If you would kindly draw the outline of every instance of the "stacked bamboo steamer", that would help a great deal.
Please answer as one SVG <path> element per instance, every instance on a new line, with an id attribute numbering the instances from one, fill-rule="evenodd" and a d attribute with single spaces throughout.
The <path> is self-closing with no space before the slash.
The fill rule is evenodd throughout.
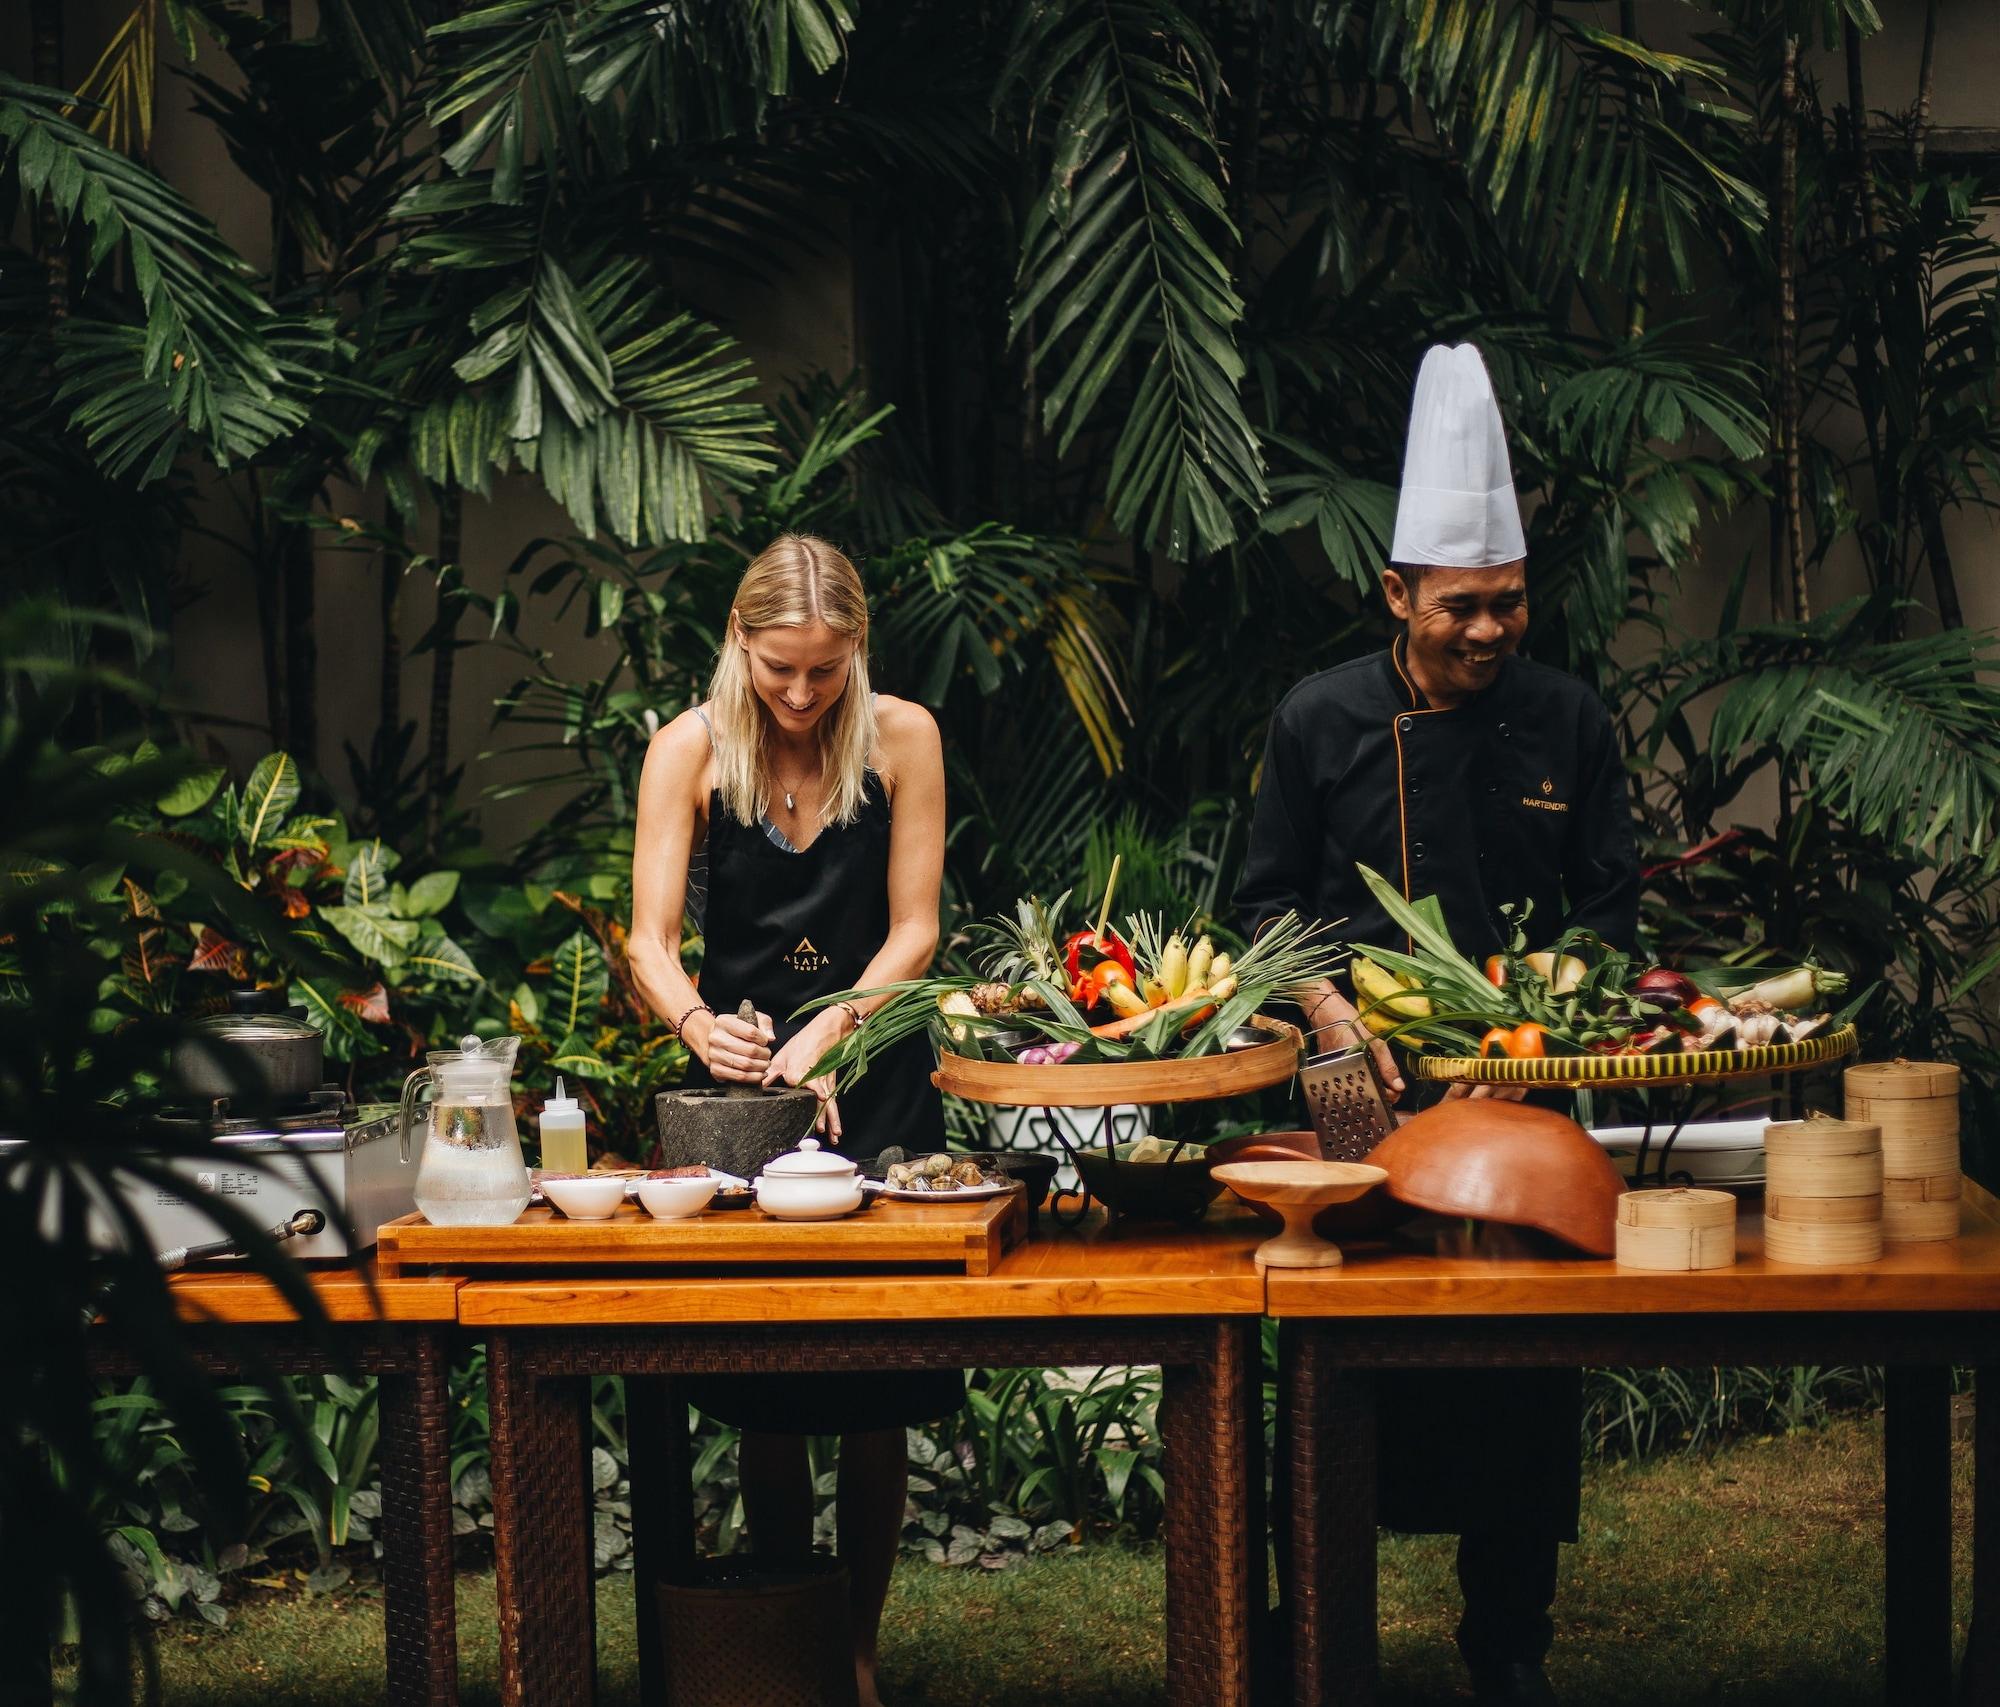
<path id="1" fill-rule="evenodd" d="M 1962 1186 L 1959 1137 L 1960 1070 L 1954 1065 L 1899 1060 L 1853 1066 L 1844 1073 L 1845 1112 L 1849 1120 L 1880 1127 L 1883 1167 L 1883 1236 L 1888 1244 L 1949 1240 L 1959 1235 Z"/>
<path id="2" fill-rule="evenodd" d="M 1736 1261 L 1736 1200 L 1729 1192 L 1674 1187 L 1628 1191 L 1619 1198 L 1615 1231 L 1617 1264 L 1624 1267 L 1664 1271 L 1689 1271 L 1729 1267 Z"/>
<path id="3" fill-rule="evenodd" d="M 1790 1263 L 1828 1265 L 1879 1260 L 1883 1250 L 1883 1166 L 1881 1129 L 1873 1123 L 1819 1118 L 1771 1124 L 1766 1131 L 1765 1253 L 1770 1259 Z"/>

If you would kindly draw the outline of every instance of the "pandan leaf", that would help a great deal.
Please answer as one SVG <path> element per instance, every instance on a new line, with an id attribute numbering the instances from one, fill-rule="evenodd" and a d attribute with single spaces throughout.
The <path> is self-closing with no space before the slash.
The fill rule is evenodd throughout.
<path id="1" fill-rule="evenodd" d="M 241 837 L 246 847 L 253 850 L 259 847 L 267 836 L 274 836 L 302 791 L 296 763 L 284 752 L 274 752 L 259 761 L 246 784 L 239 812 Z"/>
<path id="2" fill-rule="evenodd" d="M 226 777 L 226 770 L 217 767 L 192 773 L 154 801 L 157 810 L 168 817 L 184 817 L 199 811 L 211 801 Z"/>

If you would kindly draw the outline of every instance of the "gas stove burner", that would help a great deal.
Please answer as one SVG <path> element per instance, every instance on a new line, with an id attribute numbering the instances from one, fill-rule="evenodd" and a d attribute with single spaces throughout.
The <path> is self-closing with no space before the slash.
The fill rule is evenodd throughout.
<path id="1" fill-rule="evenodd" d="M 336 1130 L 353 1120 L 355 1106 L 342 1088 L 329 1084 L 301 1096 L 288 1098 L 259 1113 L 233 1114 L 230 1097 L 218 1097 L 204 1110 L 179 1109 L 161 1115 L 162 1123 L 177 1129 L 192 1130 L 207 1127 L 215 1136 Z"/>

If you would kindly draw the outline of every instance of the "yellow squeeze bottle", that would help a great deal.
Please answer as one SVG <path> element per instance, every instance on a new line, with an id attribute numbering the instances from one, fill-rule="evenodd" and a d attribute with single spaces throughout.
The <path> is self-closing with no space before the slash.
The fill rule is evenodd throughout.
<path id="1" fill-rule="evenodd" d="M 557 1173 L 581 1173 L 587 1171 L 588 1164 L 584 1114 L 577 1100 L 566 1095 L 564 1080 L 559 1076 L 556 1094 L 546 1102 L 538 1120 L 542 1171 Z"/>

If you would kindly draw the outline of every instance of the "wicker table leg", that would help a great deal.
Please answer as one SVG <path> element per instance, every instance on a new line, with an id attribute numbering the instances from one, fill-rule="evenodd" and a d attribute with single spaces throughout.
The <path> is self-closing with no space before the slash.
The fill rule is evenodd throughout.
<path id="1" fill-rule="evenodd" d="M 1252 1337 L 1256 1322 L 1218 1320 L 1209 1354 L 1192 1364 L 1165 1367 L 1160 1415 L 1167 1496 L 1164 1527 L 1166 1547 L 1167 1698 L 1172 1707 L 1249 1707 L 1253 1557 L 1262 1566 L 1261 1499 L 1251 1482 L 1262 1478 L 1250 1437 L 1260 1431 L 1254 1390 L 1259 1370 Z"/>
<path id="2" fill-rule="evenodd" d="M 655 1584 L 691 1581 L 696 1557 L 691 1507 L 691 1463 L 686 1402 L 678 1399 L 670 1377 L 627 1375 L 625 1379 L 628 1458 L 633 1526 L 635 1602 L 641 1702 L 660 1702 L 665 1696 L 666 1676 Z"/>
<path id="3" fill-rule="evenodd" d="M 415 1367 L 380 1378 L 383 1572 L 387 1659 L 387 1698 L 392 1707 L 456 1707 L 456 1618 L 449 1463 L 448 1357 L 442 1332 L 413 1332 L 409 1339 Z"/>
<path id="4" fill-rule="evenodd" d="M 1957 1697 L 1963 1707 L 1980 1707 L 2000 1699 L 2000 1365 L 1987 1365 L 1975 1370 L 1973 1455 L 1974 1467 L 1972 1590 L 1971 1619 Z"/>
<path id="5" fill-rule="evenodd" d="M 1293 1328 L 1281 1347 L 1281 1379 L 1285 1385 L 1291 1429 L 1284 1445 L 1291 1477 L 1291 1555 L 1285 1566 L 1292 1612 L 1290 1628 L 1294 1707 L 1369 1707 L 1374 1700 L 1377 1672 L 1375 1397 L 1372 1372 L 1339 1367 L 1324 1336 L 1309 1326 Z"/>
<path id="6" fill-rule="evenodd" d="M 1885 1370 L 1886 1698 L 1902 1707 L 1948 1701 L 1951 1672 L 1949 1371 L 1942 1367 L 1891 1367 Z"/>
<path id="7" fill-rule="evenodd" d="M 595 1698 L 594 1584 L 590 1510 L 585 1496 L 588 1455 L 588 1383 L 579 1378 L 542 1379 L 526 1367 L 511 1334 L 495 1331 L 488 1336 L 488 1355 L 501 1707 L 589 1707 Z"/>

